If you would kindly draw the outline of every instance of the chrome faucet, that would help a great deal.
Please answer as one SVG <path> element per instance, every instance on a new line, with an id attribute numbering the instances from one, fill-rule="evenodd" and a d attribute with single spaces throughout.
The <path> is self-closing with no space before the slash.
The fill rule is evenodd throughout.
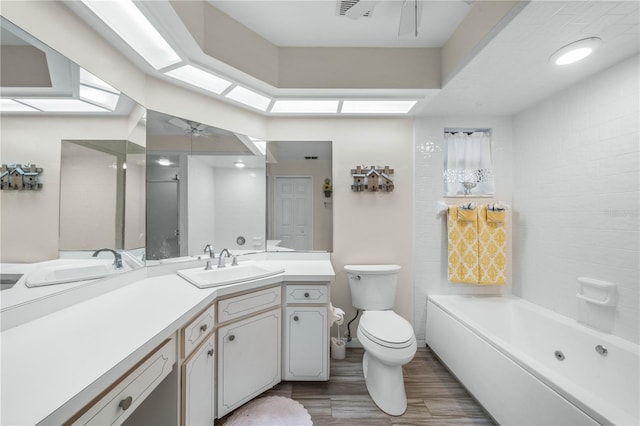
<path id="1" fill-rule="evenodd" d="M 211 270 L 212 268 L 210 259 L 214 259 L 215 255 L 213 248 L 210 244 L 206 244 L 203 251 L 205 253 L 209 253 L 210 260 L 207 260 L 204 270 Z"/>
<path id="2" fill-rule="evenodd" d="M 231 257 L 231 255 L 228 250 L 227 248 L 226 248 L 222 250 L 219 255 L 219 259 L 217 267 L 220 268 L 222 268 L 226 266 L 225 263 L 225 256 L 222 255 L 226 253 L 226 258 Z"/>
<path id="3" fill-rule="evenodd" d="M 114 250 L 107 248 L 102 248 L 100 249 L 95 251 L 92 255 L 92 257 L 97 257 L 99 253 L 104 251 L 111 252 L 114 256 L 114 261 L 113 265 L 115 266 L 115 269 L 119 269 L 123 268 L 122 258 L 120 253 L 119 253 Z"/>
<path id="4" fill-rule="evenodd" d="M 209 253 L 209 257 L 212 258 L 216 257 L 215 256 L 215 254 L 213 248 L 210 244 L 206 244 L 203 251 L 205 253 Z"/>

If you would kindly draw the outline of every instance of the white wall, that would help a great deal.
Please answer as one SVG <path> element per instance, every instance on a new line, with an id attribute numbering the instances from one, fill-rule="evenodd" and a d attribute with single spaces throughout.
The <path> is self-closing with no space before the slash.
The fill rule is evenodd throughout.
<path id="1" fill-rule="evenodd" d="M 117 160 L 116 156 L 85 147 L 67 143 L 63 149 L 64 161 L 64 166 L 61 170 L 60 187 L 60 225 L 59 250 L 94 250 L 102 248 L 116 248 L 116 229 L 117 171 L 115 167 Z M 69 154 L 83 151 L 89 153 L 81 154 Z"/>
<path id="2" fill-rule="evenodd" d="M 512 251 L 510 238 L 508 242 L 507 284 L 498 286 L 491 286 L 449 283 L 447 277 L 447 241 L 446 220 L 445 216 L 436 216 L 436 207 L 438 200 L 446 200 L 447 204 L 458 204 L 468 200 L 457 198 L 444 199 L 443 175 L 444 163 L 443 152 L 445 128 L 492 128 L 492 154 L 496 191 L 493 199 L 479 198 L 473 200 L 483 203 L 498 200 L 511 204 L 512 184 L 512 128 L 511 117 L 489 117 L 433 117 L 417 119 L 415 126 L 414 160 L 415 164 L 415 230 L 413 234 L 415 255 L 414 326 L 417 339 L 425 339 L 426 304 L 427 296 L 431 294 L 507 294 L 511 292 Z M 509 219 L 508 217 L 508 232 L 511 236 Z"/>
<path id="3" fill-rule="evenodd" d="M 514 119 L 514 205 L 516 212 L 514 249 L 517 253 L 514 280 L 514 293 L 528 300 L 573 318 L 577 316 L 577 277 L 586 276 L 617 283 L 620 294 L 619 306 L 613 312 L 613 334 L 638 343 L 640 326 L 639 219 L 639 64 L 636 56 L 574 86 L 517 115 Z"/>
<path id="4" fill-rule="evenodd" d="M 364 118 L 358 119 L 336 118 L 312 119 L 283 119 L 270 119 L 267 140 L 278 140 L 312 141 L 319 140 L 332 141 L 333 169 L 333 250 L 331 258 L 337 277 L 331 288 L 332 303 L 346 311 L 346 317 L 350 319 L 355 314 L 344 269 L 345 264 L 390 263 L 402 266 L 398 283 L 395 311 L 412 322 L 413 318 L 413 216 L 412 212 L 413 200 L 413 119 L 387 118 Z M 349 171 L 358 165 L 387 165 L 395 169 L 394 179 L 395 189 L 392 193 L 355 193 L 351 191 L 352 178 Z M 357 326 L 355 321 L 351 327 L 353 337 Z"/>
<path id="5" fill-rule="evenodd" d="M 215 219 L 215 236 L 214 247 L 219 251 L 223 249 L 264 250 L 266 222 L 265 172 L 264 168 L 256 169 L 248 169 L 228 168 L 216 167 L 215 172 L 215 182 L 216 202 L 214 215 Z M 247 242 L 242 246 L 236 245 L 237 236 L 243 236 Z"/>
<path id="6" fill-rule="evenodd" d="M 215 189 L 215 178 L 213 166 L 208 162 L 206 157 L 195 156 L 189 155 L 187 159 L 188 163 L 187 170 L 189 184 L 187 188 L 188 194 L 188 206 L 187 210 L 188 218 L 187 226 L 188 238 L 188 255 L 201 255 L 206 244 L 210 244 L 217 250 L 222 249 L 217 243 L 217 237 L 215 234 L 215 208 L 216 204 Z"/>

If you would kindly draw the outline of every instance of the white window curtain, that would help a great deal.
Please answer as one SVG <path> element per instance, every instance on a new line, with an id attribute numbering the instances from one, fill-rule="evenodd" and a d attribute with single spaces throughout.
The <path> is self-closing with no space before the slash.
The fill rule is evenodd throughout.
<path id="1" fill-rule="evenodd" d="M 491 157 L 491 134 L 487 131 L 477 131 L 473 132 L 445 132 L 444 185 L 445 196 L 461 195 L 494 195 L 495 188 Z"/>

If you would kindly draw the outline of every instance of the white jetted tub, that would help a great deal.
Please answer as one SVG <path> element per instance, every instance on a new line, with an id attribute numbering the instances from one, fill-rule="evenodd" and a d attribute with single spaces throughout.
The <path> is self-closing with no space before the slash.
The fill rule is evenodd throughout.
<path id="1" fill-rule="evenodd" d="M 500 297 L 445 295 L 437 295 L 428 297 L 426 328 L 426 340 L 428 345 L 485 408 L 497 422 L 503 425 L 640 425 L 640 347 L 626 340 L 588 328 L 573 320 L 513 296 Z"/>

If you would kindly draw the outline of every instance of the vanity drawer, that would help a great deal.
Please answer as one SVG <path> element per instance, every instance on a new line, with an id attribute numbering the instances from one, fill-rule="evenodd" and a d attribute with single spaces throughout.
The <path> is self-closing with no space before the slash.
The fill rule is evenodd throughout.
<path id="1" fill-rule="evenodd" d="M 281 305 L 281 287 L 277 286 L 236 296 L 218 301 L 218 322 L 221 323 L 242 317 L 263 310 Z"/>
<path id="2" fill-rule="evenodd" d="M 87 407 L 79 416 L 70 420 L 67 424 L 80 425 L 121 425 L 129 416 L 160 383 L 171 371 L 176 360 L 176 350 L 175 339 L 169 339 L 153 351 L 132 369 L 123 376 Z"/>
<path id="3" fill-rule="evenodd" d="M 181 356 L 185 358 L 199 345 L 214 328 L 215 314 L 215 305 L 212 304 L 196 317 L 187 325 L 181 329 L 180 333 L 181 347 Z"/>
<path id="4" fill-rule="evenodd" d="M 312 304 L 324 304 L 329 302 L 329 287 L 325 284 L 316 284 L 312 285 L 286 285 L 286 304 L 303 304 L 307 303 Z"/>

